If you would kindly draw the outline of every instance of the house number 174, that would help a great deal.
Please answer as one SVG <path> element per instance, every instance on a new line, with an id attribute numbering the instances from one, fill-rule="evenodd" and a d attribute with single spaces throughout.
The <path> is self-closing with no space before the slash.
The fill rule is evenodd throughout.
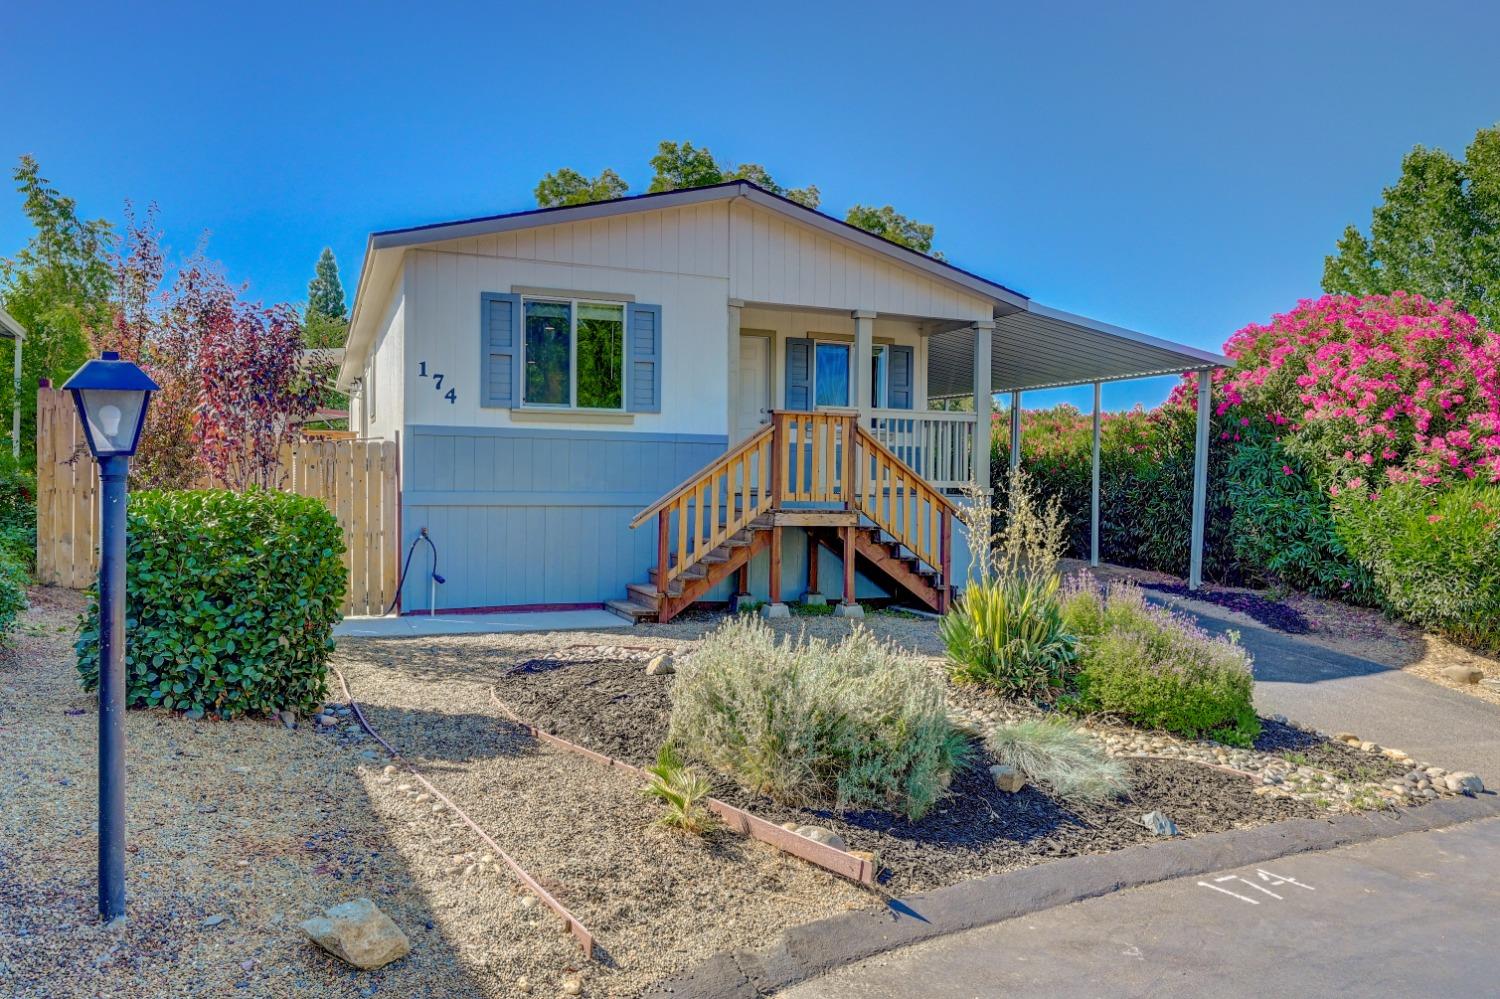
<path id="1" fill-rule="evenodd" d="M 434 387 L 436 391 L 442 392 L 444 374 L 436 372 L 429 374 L 426 361 L 419 361 L 419 377 L 434 379 Z M 456 404 L 456 389 L 450 386 L 442 397 L 451 404 Z"/>

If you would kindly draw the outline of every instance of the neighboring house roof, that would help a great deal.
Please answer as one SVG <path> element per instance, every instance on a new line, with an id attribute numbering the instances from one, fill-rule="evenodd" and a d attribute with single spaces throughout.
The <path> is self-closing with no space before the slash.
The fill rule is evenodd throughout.
<path id="1" fill-rule="evenodd" d="M 993 358 L 994 389 L 998 392 L 1178 372 L 1229 363 L 1224 356 L 1047 307 L 1006 286 L 881 237 L 742 180 L 703 187 L 638 195 L 580 205 L 545 208 L 381 231 L 370 234 L 357 290 L 346 357 L 338 382 L 345 388 L 355 375 L 350 363 L 363 365 L 374 319 L 364 320 L 366 289 L 381 257 L 393 257 L 388 252 L 428 243 L 740 198 L 936 278 L 946 281 L 993 301 L 997 328 Z M 968 371 L 972 371 L 972 332 L 965 341 L 963 336 L 938 338 L 949 341 L 933 361 L 938 384 L 929 386 L 929 395 L 960 394 L 964 342 L 968 342 Z M 1050 351 L 1048 358 L 1029 356 L 1038 353 L 1029 346 L 1019 352 L 1001 349 L 1019 333 L 1045 341 Z M 383 272 L 378 280 L 388 280 L 394 272 Z"/>
<path id="2" fill-rule="evenodd" d="M 26 329 L 7 312 L 0 307 L 0 337 L 9 338 L 19 340 L 24 340 L 26 335 Z"/>

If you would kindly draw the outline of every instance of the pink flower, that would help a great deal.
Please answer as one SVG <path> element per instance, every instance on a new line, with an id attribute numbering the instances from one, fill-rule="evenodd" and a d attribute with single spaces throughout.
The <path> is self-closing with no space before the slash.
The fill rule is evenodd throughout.
<path id="1" fill-rule="evenodd" d="M 1290 476 L 1294 474 L 1292 468 L 1288 465 L 1282 465 L 1282 471 L 1285 476 Z"/>
<path id="2" fill-rule="evenodd" d="M 1427 521 L 1431 524 L 1435 524 L 1438 523 L 1444 519 L 1442 515 L 1438 514 L 1431 514 L 1427 517 Z"/>

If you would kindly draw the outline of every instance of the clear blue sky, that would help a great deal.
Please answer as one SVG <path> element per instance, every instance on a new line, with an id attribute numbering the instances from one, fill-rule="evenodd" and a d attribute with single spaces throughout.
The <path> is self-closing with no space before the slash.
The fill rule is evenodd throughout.
<path id="1" fill-rule="evenodd" d="M 1461 150 L 1477 129 L 1500 120 L 1500 5 L 1462 1 L 1217 4 L 1166 4 L 786 4 L 718 5 L 430 3 L 82 4 L 15 3 L 6 14 L 0 152 L 7 170 L 24 151 L 89 215 L 119 219 L 123 199 L 158 202 L 171 249 L 187 252 L 207 229 L 210 253 L 259 298 L 302 302 L 317 252 L 331 244 L 352 297 L 366 234 L 372 230 L 527 208 L 540 175 L 563 164 L 591 173 L 612 165 L 640 191 L 657 140 L 690 139 L 725 159 L 759 161 L 786 185 L 818 184 L 827 210 L 840 214 L 854 201 L 888 203 L 937 227 L 937 246 L 954 262 L 1053 305 L 1189 343 L 1216 348 L 1232 330 L 1318 292 L 1323 257 L 1347 222 L 1362 224 L 1413 143 Z M 11 254 L 27 237 L 16 196 L 0 197 L 0 254 Z M 1161 382 L 1108 387 L 1106 406 L 1158 402 L 1167 389 Z"/>

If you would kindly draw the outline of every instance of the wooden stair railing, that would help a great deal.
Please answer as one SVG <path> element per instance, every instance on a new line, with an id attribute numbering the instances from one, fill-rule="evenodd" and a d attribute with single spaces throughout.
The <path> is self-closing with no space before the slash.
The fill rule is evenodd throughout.
<path id="1" fill-rule="evenodd" d="M 960 511 L 952 502 L 862 427 L 857 427 L 855 433 L 855 457 L 852 490 L 854 508 L 921 561 L 940 573 L 945 587 L 951 583 L 951 524 Z"/>
<path id="2" fill-rule="evenodd" d="M 658 522 L 658 556 L 654 581 L 659 591 L 666 594 L 671 583 L 773 506 L 773 491 L 769 488 L 777 458 L 773 442 L 774 424 L 761 429 L 638 514 L 629 526 L 634 530 L 655 515 Z"/>

